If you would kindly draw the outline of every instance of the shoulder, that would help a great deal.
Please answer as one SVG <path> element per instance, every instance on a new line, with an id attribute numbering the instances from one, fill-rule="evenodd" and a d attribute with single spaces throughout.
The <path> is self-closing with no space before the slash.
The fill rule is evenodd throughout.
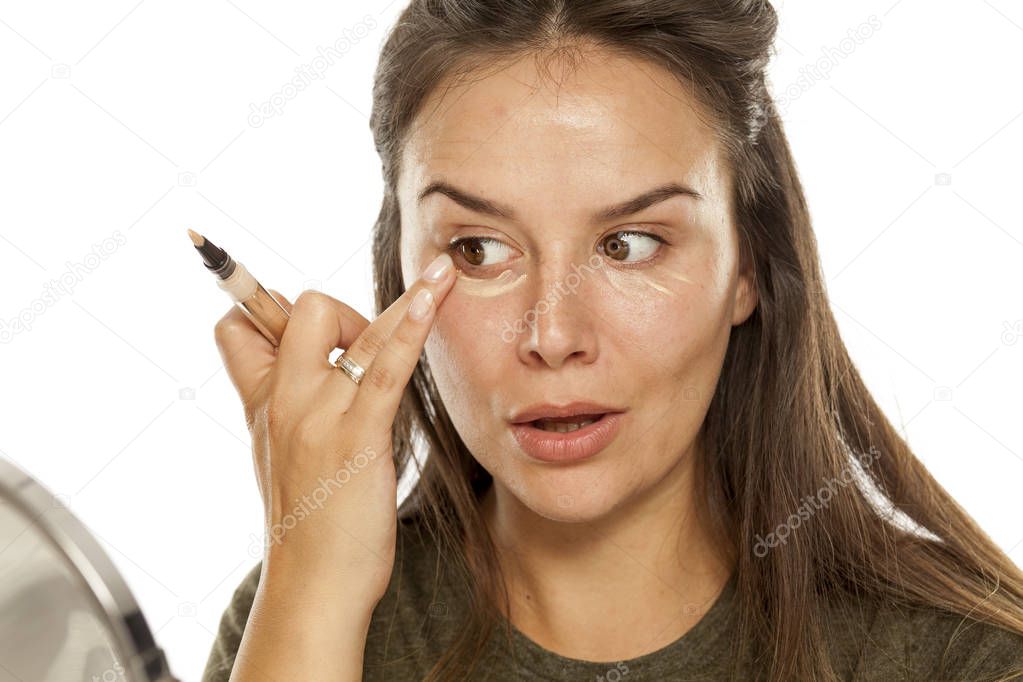
<path id="1" fill-rule="evenodd" d="M 432 651 L 440 641 L 440 637 L 453 617 L 455 597 L 446 580 L 446 571 L 432 540 L 418 517 L 407 517 L 399 521 L 396 543 L 395 563 L 388 589 L 374 611 L 367 636 L 366 669 L 378 668 L 393 671 L 392 660 L 400 658 L 408 663 L 410 653 Z M 261 577 L 262 560 L 252 566 L 237 585 L 220 619 L 218 629 L 207 659 L 201 682 L 226 682 L 229 678 Z"/>
<path id="2" fill-rule="evenodd" d="M 934 607 L 912 608 L 886 603 L 875 607 L 855 663 L 855 675 L 850 678 L 858 682 L 900 680 L 984 680 L 1015 679 L 1023 673 L 1023 635 L 988 622 L 977 620 Z M 1014 670 L 1015 676 L 1007 677 Z"/>

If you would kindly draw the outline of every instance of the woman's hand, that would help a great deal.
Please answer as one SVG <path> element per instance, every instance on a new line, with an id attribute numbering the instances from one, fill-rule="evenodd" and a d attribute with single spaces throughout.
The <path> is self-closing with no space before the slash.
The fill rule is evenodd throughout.
<path id="1" fill-rule="evenodd" d="M 275 571 L 321 583 L 324 590 L 361 590 L 368 604 L 376 604 L 386 591 L 393 567 L 396 525 L 397 482 L 392 457 L 391 428 L 405 388 L 418 361 L 437 308 L 455 280 L 450 256 L 443 253 L 433 265 L 447 266 L 436 281 L 421 278 L 371 323 L 345 303 L 317 291 L 303 291 L 292 305 L 277 292 L 271 292 L 291 314 L 279 348 L 274 348 L 235 305 L 215 326 L 215 339 L 229 376 L 241 399 L 252 442 L 255 471 L 265 510 L 266 540 L 262 575 Z M 359 385 L 328 361 L 328 355 L 337 347 L 366 370 Z M 425 317 L 414 319 L 407 313 L 413 300 L 426 301 Z"/>

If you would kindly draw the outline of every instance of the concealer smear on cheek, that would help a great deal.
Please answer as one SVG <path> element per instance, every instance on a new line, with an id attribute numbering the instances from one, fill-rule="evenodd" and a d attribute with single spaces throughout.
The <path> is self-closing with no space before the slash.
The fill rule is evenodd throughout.
<path id="1" fill-rule="evenodd" d="M 634 300 L 642 296 L 652 293 L 673 299 L 681 295 L 682 289 L 688 285 L 696 285 L 695 281 L 683 274 L 662 268 L 657 268 L 649 270 L 633 269 L 625 270 L 617 269 L 612 265 L 608 264 L 600 268 L 603 279 L 620 294 Z"/>
<path id="2" fill-rule="evenodd" d="M 476 297 L 490 298 L 502 295 L 517 287 L 527 279 L 527 275 L 524 271 L 516 275 L 509 268 L 496 277 L 485 279 L 472 277 L 461 270 L 456 271 L 457 278 L 452 293 L 464 294 Z"/>

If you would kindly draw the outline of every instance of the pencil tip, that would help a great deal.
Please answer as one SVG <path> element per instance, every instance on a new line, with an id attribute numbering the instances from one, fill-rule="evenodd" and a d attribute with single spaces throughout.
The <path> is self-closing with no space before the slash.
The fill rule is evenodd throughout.
<path id="1" fill-rule="evenodd" d="M 187 230 L 187 231 L 190 238 L 195 246 L 200 247 L 205 243 L 205 238 L 200 234 L 190 229 Z"/>

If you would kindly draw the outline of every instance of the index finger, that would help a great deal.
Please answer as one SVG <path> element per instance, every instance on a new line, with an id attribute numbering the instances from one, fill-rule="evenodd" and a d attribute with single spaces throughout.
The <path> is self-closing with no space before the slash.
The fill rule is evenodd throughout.
<path id="1" fill-rule="evenodd" d="M 454 277 L 443 277 L 436 284 L 420 279 L 407 293 L 414 292 L 411 304 L 399 309 L 401 316 L 379 350 L 370 360 L 368 366 L 357 360 L 365 369 L 365 375 L 349 408 L 355 423 L 370 423 L 380 425 L 390 425 L 393 421 L 406 387 L 418 363 L 427 338 L 432 328 L 437 308 L 450 291 Z"/>
<path id="2" fill-rule="evenodd" d="M 407 309 L 420 289 L 429 288 L 437 297 L 437 306 L 448 289 L 446 285 L 454 270 L 454 263 L 449 254 L 443 253 L 424 270 L 422 276 L 411 286 L 407 289 L 371 323 L 366 327 L 350 347 L 345 350 L 345 356 L 354 361 L 368 371 L 370 365 L 381 351 L 387 348 L 389 339 L 405 318 Z M 432 267 L 438 279 L 431 279 L 429 273 Z"/>
<path id="3" fill-rule="evenodd" d="M 345 303 L 315 291 L 304 291 L 295 301 L 293 314 L 285 330 L 278 353 L 279 370 L 285 376 L 311 376 L 314 371 L 331 368 L 328 357 L 335 348 L 344 348 L 346 356 L 366 368 L 381 349 L 402 317 L 416 290 L 412 287 L 404 292 L 385 310 L 371 322 Z M 441 283 L 453 269 L 453 262 L 449 254 L 444 253 L 433 263 L 447 266 L 447 270 L 441 273 Z M 434 281 L 419 279 L 433 287 Z M 336 372 L 341 379 L 349 380 Z"/>

